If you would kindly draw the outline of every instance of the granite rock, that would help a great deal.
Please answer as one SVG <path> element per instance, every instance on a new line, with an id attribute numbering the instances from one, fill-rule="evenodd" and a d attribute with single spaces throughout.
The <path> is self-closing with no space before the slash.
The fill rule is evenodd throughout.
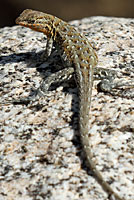
<path id="1" fill-rule="evenodd" d="M 54 88 L 47 94 L 31 104 L 25 105 L 18 105 L 10 104 L 0 105 L 0 200 L 62 200 L 60 199 L 69 200 L 104 200 L 108 199 L 107 195 L 96 180 L 91 171 L 87 168 L 79 138 L 78 123 L 78 99 L 76 86 L 70 82 Z M 118 194 L 128 200 L 134 199 L 134 99 L 130 98 L 129 99 L 97 92 L 96 87 L 98 81 L 94 81 L 91 110 L 91 116 L 89 121 L 91 129 L 89 131 L 90 139 L 94 156 L 94 161 L 97 167 L 101 172 L 104 178 Z M 43 77 L 49 74 L 55 70 L 55 66 L 62 64 L 55 51 L 50 59 L 39 68 L 41 52 L 45 49 L 46 41 L 42 33 L 38 33 L 26 28 L 19 26 L 0 28 L 0 102 L 6 102 L 7 100 L 18 99 L 31 95 L 39 86 Z M 121 78 L 126 81 L 134 79 L 134 20 L 121 18 L 107 17 L 92 17 L 70 22 L 73 25 L 87 36 L 97 52 L 99 59 L 98 67 L 110 68 L 118 72 Z"/>

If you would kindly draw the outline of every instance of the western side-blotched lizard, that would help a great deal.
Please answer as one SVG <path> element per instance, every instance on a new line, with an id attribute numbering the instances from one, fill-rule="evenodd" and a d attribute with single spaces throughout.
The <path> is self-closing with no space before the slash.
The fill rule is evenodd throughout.
<path id="1" fill-rule="evenodd" d="M 45 57 L 50 56 L 52 50 L 53 44 L 57 48 L 60 55 L 66 66 L 63 70 L 58 72 L 54 75 L 50 76 L 41 86 L 41 88 L 45 93 L 51 84 L 55 81 L 60 80 L 63 76 L 63 79 L 67 79 L 73 72 L 76 74 L 76 80 L 79 90 L 79 121 L 79 128 L 84 152 L 85 151 L 89 167 L 93 172 L 96 177 L 103 188 L 109 195 L 109 199 L 124 200 L 124 198 L 119 196 L 110 186 L 103 178 L 101 174 L 97 169 L 94 162 L 89 139 L 88 137 L 89 125 L 89 115 L 90 109 L 92 88 L 93 82 L 93 76 L 94 68 L 97 64 L 97 56 L 91 45 L 86 37 L 77 32 L 75 28 L 69 24 L 58 18 L 54 16 L 37 11 L 27 9 L 16 19 L 16 23 L 23 26 L 28 27 L 36 31 L 44 33 L 47 37 L 47 41 L 46 50 L 44 54 Z"/>

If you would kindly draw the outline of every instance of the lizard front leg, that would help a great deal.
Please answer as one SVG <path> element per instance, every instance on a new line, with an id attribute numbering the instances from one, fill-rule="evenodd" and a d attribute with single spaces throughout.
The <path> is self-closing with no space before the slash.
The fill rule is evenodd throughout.
<path id="1" fill-rule="evenodd" d="M 40 58 L 40 59 L 42 62 L 46 61 L 49 56 L 51 55 L 53 46 L 53 38 L 52 37 L 48 38 L 50 37 L 47 38 L 46 48 L 44 52 L 42 54 Z"/>

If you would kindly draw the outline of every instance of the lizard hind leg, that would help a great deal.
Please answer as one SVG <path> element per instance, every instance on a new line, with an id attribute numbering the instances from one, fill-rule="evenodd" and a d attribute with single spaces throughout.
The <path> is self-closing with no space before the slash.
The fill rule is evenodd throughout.
<path id="1" fill-rule="evenodd" d="M 98 85 L 97 84 L 97 89 L 99 92 L 103 92 L 108 93 L 114 96 L 117 96 L 125 98 L 134 98 L 134 81 L 126 81 L 124 82 L 120 80 L 121 81 L 114 82 L 109 80 L 109 79 L 105 79 L 101 81 L 100 81 Z"/>
<path id="2" fill-rule="evenodd" d="M 72 76 L 72 75 L 74 72 L 74 68 L 70 67 L 67 68 L 65 68 L 57 72 L 52 74 L 43 80 L 41 84 L 38 89 L 34 89 L 34 95 L 30 95 L 30 96 L 19 99 L 14 99 L 10 101 L 0 102 L 0 104 L 4 105 L 9 104 L 15 104 L 15 105 L 19 104 L 23 104 L 28 105 L 28 104 L 33 102 L 39 99 L 40 97 L 45 96 L 46 92 L 47 94 L 52 84 L 54 84 L 58 83 L 58 84 L 65 81 L 65 80 L 69 80 Z"/>
<path id="3" fill-rule="evenodd" d="M 133 80 L 127 81 L 123 78 L 121 78 L 115 70 L 107 69 L 99 67 L 95 67 L 94 72 L 94 78 L 97 80 L 102 80 L 97 84 L 97 88 L 98 92 L 101 92 L 108 93 L 114 96 L 119 96 L 125 98 L 134 98 L 134 82 Z"/>
<path id="4" fill-rule="evenodd" d="M 43 80 L 39 88 L 38 87 L 38 91 L 37 94 L 41 95 L 41 96 L 43 95 L 44 97 L 45 94 L 49 89 L 52 84 L 57 84 L 57 83 L 59 84 L 67 80 L 69 80 L 74 72 L 74 68 L 72 67 L 67 67 L 69 68 L 65 68 L 57 72 L 50 75 L 50 76 Z"/>

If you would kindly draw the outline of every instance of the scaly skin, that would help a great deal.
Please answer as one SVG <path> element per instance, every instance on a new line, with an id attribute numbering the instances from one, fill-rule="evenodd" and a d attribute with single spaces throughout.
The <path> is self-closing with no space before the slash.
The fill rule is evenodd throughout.
<path id="1" fill-rule="evenodd" d="M 47 44 L 45 54 L 45 56 L 49 56 L 51 54 L 52 46 L 55 45 L 58 50 L 61 57 L 65 62 L 68 69 L 67 73 L 69 74 L 69 70 L 73 67 L 76 74 L 76 80 L 78 85 L 79 91 L 80 111 L 79 112 L 79 123 L 81 139 L 83 146 L 84 151 L 85 151 L 89 167 L 92 170 L 98 181 L 102 186 L 105 191 L 109 194 L 109 199 L 124 200 L 124 198 L 122 198 L 115 192 L 113 190 L 107 182 L 103 178 L 101 174 L 97 169 L 93 160 L 93 156 L 91 151 L 91 147 L 89 141 L 88 133 L 89 129 L 89 114 L 91 101 L 91 97 L 93 81 L 93 70 L 97 63 L 97 56 L 91 45 L 86 37 L 77 32 L 75 28 L 62 20 L 54 16 L 37 11 L 27 9 L 23 11 L 21 15 L 16 19 L 16 23 L 22 26 L 28 27 L 36 31 L 44 33 L 47 37 Z M 45 91 L 49 88 L 45 89 Z"/>

